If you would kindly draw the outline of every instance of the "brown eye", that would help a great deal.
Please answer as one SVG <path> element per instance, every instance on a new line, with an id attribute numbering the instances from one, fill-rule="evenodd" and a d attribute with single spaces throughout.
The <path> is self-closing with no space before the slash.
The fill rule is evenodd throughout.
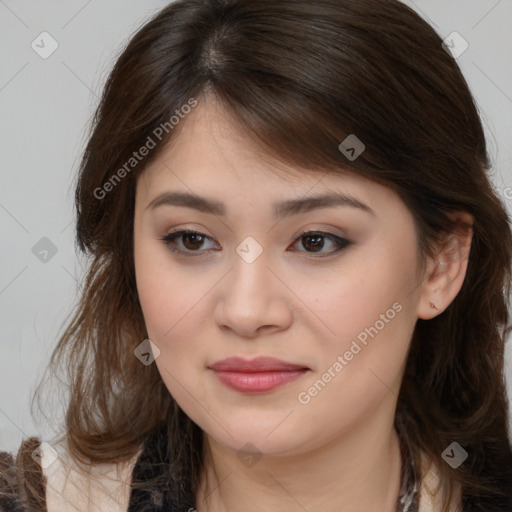
<path id="1" fill-rule="evenodd" d="M 324 245 L 324 238 L 320 235 L 306 235 L 302 237 L 302 243 L 305 248 L 312 251 L 316 252 L 322 249 Z"/>
<path id="2" fill-rule="evenodd" d="M 200 251 L 206 240 L 212 240 L 206 235 L 199 232 L 187 230 L 183 230 L 171 233 L 160 239 L 169 246 L 172 251 L 183 253 L 201 253 L 206 251 Z"/>
<path id="3" fill-rule="evenodd" d="M 171 250 L 185 256 L 199 256 L 212 250 L 219 250 L 218 248 L 206 247 L 203 245 L 209 241 L 214 242 L 211 238 L 204 234 L 199 232 L 187 230 L 182 230 L 176 232 L 170 233 L 161 239 Z M 311 254 L 318 253 L 322 257 L 329 256 L 342 250 L 351 245 L 351 242 L 347 240 L 330 233 L 312 231 L 308 232 L 303 232 L 294 245 L 296 245 L 300 242 L 305 251 L 299 250 L 299 252 L 305 252 Z M 331 250 L 323 251 L 327 245 L 333 247 Z"/>
<path id="4" fill-rule="evenodd" d="M 333 234 L 324 232 L 311 231 L 309 232 L 303 232 L 297 240 L 296 245 L 299 241 L 306 251 L 300 251 L 298 252 L 315 253 L 321 253 L 327 256 L 340 251 L 351 245 L 349 241 Z M 326 245 L 334 246 L 334 250 L 322 251 Z"/>
<path id="5" fill-rule="evenodd" d="M 187 249 L 194 250 L 199 249 L 204 242 L 204 238 L 202 235 L 195 233 L 184 233 L 182 236 L 182 240 L 184 245 Z"/>

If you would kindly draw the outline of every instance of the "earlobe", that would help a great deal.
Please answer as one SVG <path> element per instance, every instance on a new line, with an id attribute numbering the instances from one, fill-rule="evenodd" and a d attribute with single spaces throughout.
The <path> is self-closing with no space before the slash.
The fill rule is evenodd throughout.
<path id="1" fill-rule="evenodd" d="M 437 311 L 439 311 L 438 307 L 431 301 L 429 299 L 429 306 L 433 309 Z"/>
<path id="2" fill-rule="evenodd" d="M 467 270 L 473 233 L 472 227 L 474 223 L 474 217 L 467 212 L 453 212 L 449 215 L 455 223 L 454 230 L 446 235 L 439 247 L 435 258 L 430 260 L 424 278 L 417 308 L 418 319 L 430 319 L 442 313 L 453 301 L 461 289 Z"/>

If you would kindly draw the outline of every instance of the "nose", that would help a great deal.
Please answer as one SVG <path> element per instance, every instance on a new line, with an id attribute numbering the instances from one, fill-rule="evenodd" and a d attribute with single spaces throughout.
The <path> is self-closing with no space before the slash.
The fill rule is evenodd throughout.
<path id="1" fill-rule="evenodd" d="M 257 259 L 249 263 L 237 254 L 233 257 L 233 267 L 222 283 L 219 293 L 218 302 L 215 312 L 215 317 L 217 324 L 221 329 L 231 331 L 240 337 L 249 338 L 254 338 L 264 334 L 269 334 L 287 329 L 292 321 L 291 305 L 292 301 L 292 293 L 278 276 L 276 271 L 270 268 L 265 251 Z"/>

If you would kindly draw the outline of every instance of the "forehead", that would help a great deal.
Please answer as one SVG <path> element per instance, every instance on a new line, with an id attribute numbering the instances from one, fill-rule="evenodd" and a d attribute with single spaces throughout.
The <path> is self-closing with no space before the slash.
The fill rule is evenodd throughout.
<path id="1" fill-rule="evenodd" d="M 393 191 L 346 168 L 333 169 L 328 172 L 321 169 L 303 168 L 285 163 L 269 155 L 215 99 L 207 99 L 198 103 L 193 111 L 182 120 L 172 139 L 153 162 L 147 167 L 137 181 L 137 197 L 147 203 L 164 190 L 175 190 L 227 200 L 242 196 L 263 207 L 271 201 L 329 192 L 342 192 L 357 196 L 363 201 L 396 200 L 397 196 Z"/>
<path id="2" fill-rule="evenodd" d="M 155 160 L 146 168 L 140 179 L 147 182 L 162 179 L 178 179 L 177 173 L 202 181 L 226 178 L 228 174 L 239 180 L 249 180 L 253 177 L 255 181 L 263 179 L 262 173 L 266 171 L 275 175 L 276 183 L 284 180 L 294 184 L 297 180 L 310 181 L 312 174 L 322 175 L 311 170 L 299 168 L 285 164 L 268 155 L 226 110 L 219 102 L 212 97 L 208 97 L 200 102 L 191 113 L 181 120 L 171 139 Z M 246 172 L 249 168 L 253 172 Z"/>

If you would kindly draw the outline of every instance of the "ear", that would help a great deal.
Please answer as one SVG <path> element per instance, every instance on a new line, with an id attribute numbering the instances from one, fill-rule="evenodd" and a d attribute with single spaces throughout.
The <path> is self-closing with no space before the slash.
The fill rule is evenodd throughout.
<path id="1" fill-rule="evenodd" d="M 439 245 L 437 253 L 435 258 L 429 258 L 421 287 L 422 289 L 417 307 L 417 316 L 422 319 L 430 319 L 442 313 L 452 302 L 462 287 L 467 269 L 473 233 L 474 218 L 470 213 L 463 211 L 454 211 L 448 215 L 455 223 L 454 233 L 448 233 Z"/>

